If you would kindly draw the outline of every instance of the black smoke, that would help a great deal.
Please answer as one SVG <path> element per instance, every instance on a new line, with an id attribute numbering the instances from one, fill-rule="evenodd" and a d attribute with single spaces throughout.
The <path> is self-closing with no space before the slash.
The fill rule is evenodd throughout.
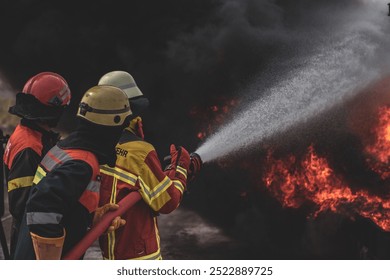
<path id="1" fill-rule="evenodd" d="M 76 1 L 25 0 L 21 1 L 4 0 L 1 5 L 0 14 L 1 43 L 0 48 L 0 70 L 15 89 L 20 89 L 28 78 L 40 71 L 57 71 L 68 80 L 73 93 L 72 106 L 62 124 L 66 131 L 73 127 L 65 120 L 73 117 L 77 105 L 83 93 L 90 87 L 96 84 L 100 76 L 111 70 L 122 69 L 132 73 L 140 87 L 151 100 L 150 121 L 154 123 L 149 135 L 160 139 L 159 132 L 177 128 L 165 141 L 190 141 L 192 137 L 191 120 L 187 118 L 189 109 L 195 105 L 212 103 L 218 96 L 233 96 L 251 79 L 264 70 L 273 59 L 287 57 L 303 51 L 295 49 L 298 41 L 317 39 L 325 28 L 323 15 L 327 9 L 335 10 L 355 5 L 357 1 L 317 1 L 299 0 L 292 4 L 288 1 L 231 0 L 227 1 L 204 0 L 196 1 L 185 0 L 151 1 L 83 1 L 83 5 Z M 160 131 L 153 130 L 161 127 Z"/>

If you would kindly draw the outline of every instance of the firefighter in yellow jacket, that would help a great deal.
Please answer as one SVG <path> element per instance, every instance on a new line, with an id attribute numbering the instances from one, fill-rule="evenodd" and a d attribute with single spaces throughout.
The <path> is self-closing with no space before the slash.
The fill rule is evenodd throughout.
<path id="1" fill-rule="evenodd" d="M 101 167 L 102 181 L 100 195 L 100 205 L 119 202 L 122 198 L 131 192 L 139 191 L 143 199 L 130 208 L 121 218 L 127 221 L 124 226 L 106 235 L 101 236 L 99 240 L 104 259 L 149 259 L 153 260 L 162 259 L 160 248 L 160 239 L 157 221 L 158 213 L 166 214 L 171 212 L 179 206 L 187 183 L 187 175 L 190 163 L 190 155 L 184 148 L 171 145 L 170 149 L 171 157 L 171 164 L 163 171 L 155 148 L 143 139 L 142 122 L 140 115 L 143 109 L 148 106 L 148 101 L 137 86 L 133 78 L 129 73 L 122 71 L 114 71 L 106 74 L 99 80 L 99 85 L 111 85 L 121 88 L 128 96 L 134 117 L 129 126 L 124 131 L 116 147 L 117 155 L 116 167 L 112 168 L 105 166 Z"/>

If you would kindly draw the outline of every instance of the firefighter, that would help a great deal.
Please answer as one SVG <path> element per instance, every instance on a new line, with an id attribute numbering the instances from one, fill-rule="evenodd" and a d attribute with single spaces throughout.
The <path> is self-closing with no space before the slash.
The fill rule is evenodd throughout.
<path id="1" fill-rule="evenodd" d="M 9 108 L 9 113 L 21 117 L 20 122 L 15 129 L 7 143 L 3 159 L 6 169 L 8 185 L 8 190 L 9 210 L 12 216 L 12 222 L 10 243 L 11 258 L 15 250 L 17 238 L 26 203 L 35 172 L 39 163 L 48 150 L 54 146 L 59 139 L 59 135 L 51 130 L 58 122 L 65 108 L 69 104 L 71 97 L 71 92 L 65 79 L 57 73 L 49 72 L 42 72 L 30 78 L 24 86 L 22 92 L 16 94 L 16 104 Z"/>
<path id="2" fill-rule="evenodd" d="M 77 115 L 78 125 L 73 133 L 64 139 L 59 141 L 46 155 L 40 163 L 36 172 L 31 193 L 26 205 L 26 210 L 22 223 L 14 259 L 60 259 L 62 254 L 66 254 L 86 233 L 94 217 L 95 223 L 104 213 L 119 205 L 105 205 L 97 209 L 99 200 L 100 176 L 99 165 L 107 164 L 114 166 L 116 159 L 115 146 L 124 128 L 128 125 L 131 112 L 129 102 L 124 92 L 116 87 L 108 86 L 95 86 L 86 91 L 80 103 Z M 110 228 L 114 229 L 122 224 L 121 218 L 117 217 Z"/>
<path id="3" fill-rule="evenodd" d="M 107 166 L 101 166 L 102 179 L 100 205 L 110 202 L 117 203 L 130 192 L 139 191 L 143 199 L 130 208 L 122 217 L 127 222 L 124 226 L 106 235 L 102 235 L 99 240 L 104 259 L 148 259 L 155 260 L 162 259 L 160 248 L 160 239 L 157 221 L 158 213 L 167 214 L 173 211 L 179 206 L 186 188 L 188 170 L 190 163 L 189 153 L 182 147 L 170 146 L 171 163 L 167 169 L 163 171 L 156 151 L 153 145 L 144 140 L 141 115 L 144 109 L 148 106 L 148 102 L 130 74 L 123 71 L 115 71 L 105 74 L 99 81 L 99 85 L 112 85 L 123 89 L 129 99 L 134 114 L 129 126 L 124 130 L 116 148 L 117 156 L 116 166 L 114 168 Z"/>

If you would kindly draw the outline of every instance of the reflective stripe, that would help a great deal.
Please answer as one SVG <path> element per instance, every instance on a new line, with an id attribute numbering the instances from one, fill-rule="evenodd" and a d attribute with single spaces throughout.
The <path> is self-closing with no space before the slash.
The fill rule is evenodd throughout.
<path id="1" fill-rule="evenodd" d="M 115 231 L 110 232 L 107 237 L 108 252 L 108 256 L 111 260 L 115 259 L 115 250 L 114 252 L 115 246 Z M 113 180 L 112 190 L 110 199 L 110 203 L 116 203 L 117 189 L 117 178 L 114 177 Z"/>
<path id="2" fill-rule="evenodd" d="M 137 258 L 127 259 L 130 260 L 162 260 L 162 258 L 160 250 L 161 249 L 157 249 L 159 250 L 154 253 L 144 256 Z"/>
<path id="3" fill-rule="evenodd" d="M 90 181 L 86 188 L 86 190 L 88 190 L 92 192 L 99 193 L 100 189 L 100 187 L 101 183 L 98 181 Z"/>
<path id="4" fill-rule="evenodd" d="M 136 87 L 136 84 L 134 83 L 127 83 L 129 84 L 125 84 L 118 87 L 121 89 L 122 89 L 122 90 L 131 88 Z"/>
<path id="5" fill-rule="evenodd" d="M 60 96 L 62 101 L 63 101 L 70 95 L 70 91 L 68 86 L 66 84 L 61 90 L 59 93 Z"/>
<path id="6" fill-rule="evenodd" d="M 177 180 L 173 180 L 174 184 L 175 187 L 183 194 L 185 188 L 181 182 Z"/>
<path id="7" fill-rule="evenodd" d="M 39 183 L 42 178 L 46 176 L 46 171 L 40 166 L 38 166 L 33 182 L 34 185 L 35 183 L 35 185 Z"/>
<path id="8" fill-rule="evenodd" d="M 187 170 L 180 166 L 177 166 L 176 169 L 176 171 L 180 173 L 186 178 L 187 178 Z"/>
<path id="9" fill-rule="evenodd" d="M 59 224 L 63 216 L 62 214 L 57 213 L 37 212 L 28 212 L 27 214 L 26 212 L 27 221 L 27 225 L 44 224 Z"/>
<path id="10" fill-rule="evenodd" d="M 123 113 L 130 112 L 130 107 L 126 107 L 121 109 L 112 110 L 98 109 L 90 107 L 92 110 L 91 112 L 99 114 L 118 114 Z"/>
<path id="11" fill-rule="evenodd" d="M 133 258 L 132 260 L 162 260 L 162 258 L 160 250 L 158 250 L 158 251 L 152 254 L 145 256 L 137 258 Z"/>
<path id="12" fill-rule="evenodd" d="M 112 176 L 118 179 L 131 185 L 131 186 L 135 186 L 137 181 L 137 176 L 117 167 L 113 168 L 108 167 L 108 166 L 105 165 L 100 167 L 100 172 L 104 174 Z"/>
<path id="13" fill-rule="evenodd" d="M 116 204 L 117 188 L 117 180 L 114 176 L 113 181 L 111 195 L 110 199 L 110 203 L 112 203 Z"/>
<path id="14" fill-rule="evenodd" d="M 155 199 L 164 191 L 171 185 L 172 181 L 166 176 L 164 180 L 159 183 L 154 190 L 151 190 L 139 176 L 140 185 L 145 194 L 146 195 L 147 195 L 150 201 L 153 201 Z"/>
<path id="15" fill-rule="evenodd" d="M 14 179 L 8 182 L 8 192 L 12 191 L 19 188 L 30 187 L 32 186 L 33 182 L 34 176 L 24 176 L 26 177 L 22 177 Z"/>
<path id="16" fill-rule="evenodd" d="M 56 146 L 54 146 L 46 155 L 43 160 L 42 159 L 41 165 L 46 168 L 46 170 L 50 171 L 56 167 L 58 165 L 64 162 L 72 159 L 68 154 L 61 149 Z"/>
<path id="17" fill-rule="evenodd" d="M 159 253 L 160 251 L 160 247 L 161 249 L 160 242 L 160 235 L 157 223 L 157 217 L 155 217 L 153 218 L 155 230 L 156 234 L 155 234 L 158 250 Z M 160 260 L 162 259 L 161 253 L 158 258 L 155 259 Z"/>
<path id="18" fill-rule="evenodd" d="M 79 202 L 91 213 L 96 210 L 98 205 L 100 188 L 100 182 L 92 180 L 100 174 L 97 160 L 93 153 L 87 151 L 75 149 L 64 150 L 58 147 L 59 146 L 54 146 L 45 156 L 37 170 L 33 183 L 37 184 L 45 177 L 47 173 L 51 172 L 55 169 L 63 164 L 68 161 L 76 160 L 80 160 L 86 162 L 92 169 L 92 176 L 86 188 L 79 198 Z"/>
<path id="19" fill-rule="evenodd" d="M 114 260 L 115 258 L 114 250 L 115 248 L 115 231 L 113 231 L 109 233 L 107 237 L 108 245 L 108 257 L 110 260 Z"/>

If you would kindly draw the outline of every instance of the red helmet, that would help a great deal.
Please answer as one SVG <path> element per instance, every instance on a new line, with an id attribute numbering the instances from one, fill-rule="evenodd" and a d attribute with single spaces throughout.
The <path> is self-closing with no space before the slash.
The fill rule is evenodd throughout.
<path id="1" fill-rule="evenodd" d="M 51 106 L 64 106 L 69 104 L 71 98 L 71 94 L 70 90 L 66 81 L 63 77 L 58 74 L 51 72 L 42 72 L 30 78 L 24 86 L 22 92 L 26 94 L 31 94 L 43 104 Z"/>
<path id="2" fill-rule="evenodd" d="M 28 80 L 24 86 L 22 91 L 16 95 L 16 105 L 10 107 L 9 112 L 20 117 L 32 120 L 36 120 L 47 121 L 51 120 L 58 121 L 65 107 L 70 104 L 71 93 L 66 80 L 59 74 L 51 72 L 41 72 Z"/>

